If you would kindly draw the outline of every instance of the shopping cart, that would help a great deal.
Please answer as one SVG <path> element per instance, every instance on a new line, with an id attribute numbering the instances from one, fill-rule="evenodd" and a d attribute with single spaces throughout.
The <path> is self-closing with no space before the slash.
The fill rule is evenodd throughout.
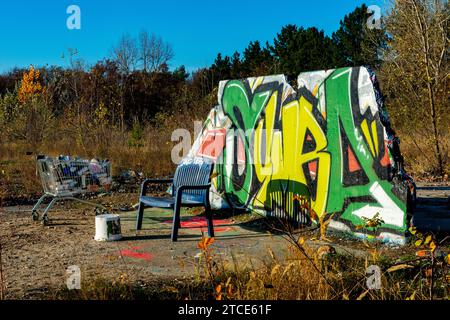
<path id="1" fill-rule="evenodd" d="M 52 199 L 43 212 L 42 220 L 45 226 L 49 221 L 48 212 L 57 201 L 64 200 L 73 200 L 94 206 L 103 211 L 107 209 L 102 205 L 75 197 L 87 193 L 95 193 L 109 190 L 112 181 L 111 176 L 111 163 L 107 160 L 100 161 L 95 159 L 89 160 L 76 158 L 74 159 L 67 156 L 61 156 L 57 158 L 53 158 L 45 156 L 37 156 L 37 172 L 40 177 L 44 191 L 44 193 L 32 209 L 32 217 L 34 221 L 40 220 L 38 211 L 42 203 L 46 198 L 51 197 Z"/>

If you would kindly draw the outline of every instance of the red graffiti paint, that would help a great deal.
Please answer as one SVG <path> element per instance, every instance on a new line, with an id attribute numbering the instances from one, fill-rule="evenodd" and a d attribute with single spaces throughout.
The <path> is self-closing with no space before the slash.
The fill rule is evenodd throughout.
<path id="1" fill-rule="evenodd" d="M 349 172 L 355 172 L 361 170 L 361 168 L 353 152 L 349 145 L 348 150 L 348 160 Z"/>
<path id="2" fill-rule="evenodd" d="M 208 130 L 202 141 L 199 149 L 197 155 L 209 158 L 214 161 L 218 158 L 222 151 L 225 145 L 225 141 L 226 129 L 220 129 Z"/>
<path id="3" fill-rule="evenodd" d="M 150 261 L 153 257 L 153 255 L 149 253 L 135 251 L 143 248 L 141 247 L 143 246 L 134 246 L 136 247 L 132 247 L 129 249 L 123 249 L 119 251 L 120 255 L 125 257 L 129 257 L 143 260 L 148 261 Z"/>
<path id="4" fill-rule="evenodd" d="M 185 228 L 189 229 L 198 228 L 205 232 L 207 231 L 207 222 L 205 217 L 195 216 L 194 217 L 190 217 L 186 220 L 183 220 L 179 223 L 181 224 L 181 228 Z M 232 220 L 227 219 L 213 219 L 214 231 L 217 232 L 224 232 L 231 231 L 233 228 L 225 225 L 235 224 Z M 172 223 L 172 220 L 166 220 L 168 221 L 164 221 L 164 223 Z M 217 226 L 223 226 L 221 227 L 215 227 Z"/>
<path id="5" fill-rule="evenodd" d="M 238 159 L 238 165 L 241 164 L 245 164 L 246 162 L 246 158 L 245 153 L 244 144 L 240 136 L 238 138 L 238 156 L 237 161 Z"/>
<path id="6" fill-rule="evenodd" d="M 380 162 L 383 167 L 386 167 L 390 165 L 391 164 L 389 156 L 387 147 L 386 146 L 385 144 L 385 150 L 384 155 Z"/>
<path id="7" fill-rule="evenodd" d="M 313 181 L 315 180 L 317 173 L 318 161 L 316 160 L 308 163 L 308 169 L 310 173 L 310 175 Z"/>

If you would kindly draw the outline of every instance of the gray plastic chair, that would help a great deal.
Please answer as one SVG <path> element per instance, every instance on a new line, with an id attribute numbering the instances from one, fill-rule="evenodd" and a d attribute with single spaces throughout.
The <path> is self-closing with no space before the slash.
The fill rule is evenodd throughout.
<path id="1" fill-rule="evenodd" d="M 174 213 L 171 240 L 177 242 L 178 230 L 181 226 L 180 221 L 180 211 L 181 207 L 205 207 L 205 212 L 207 221 L 209 238 L 214 236 L 212 216 L 209 199 L 210 179 L 212 169 L 212 165 L 207 163 L 197 164 L 193 163 L 191 164 L 182 164 L 178 166 L 173 179 L 146 179 L 142 184 L 136 224 L 136 229 L 140 230 L 142 226 L 143 215 L 145 207 L 152 207 L 173 209 Z M 146 196 L 146 189 L 150 183 L 157 184 L 167 184 L 172 183 L 172 196 L 169 198 L 154 197 Z"/>

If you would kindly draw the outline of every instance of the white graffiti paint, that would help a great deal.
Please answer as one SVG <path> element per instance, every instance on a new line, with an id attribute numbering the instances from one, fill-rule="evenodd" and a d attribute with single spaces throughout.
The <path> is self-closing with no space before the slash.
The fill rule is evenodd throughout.
<path id="1" fill-rule="evenodd" d="M 363 217 L 370 219 L 374 217 L 378 213 L 383 221 L 388 224 L 401 227 L 404 223 L 403 218 L 404 217 L 403 212 L 395 203 L 385 192 L 378 182 L 375 182 L 370 188 L 369 190 L 372 195 L 378 202 L 380 206 L 367 205 L 357 210 L 353 211 L 353 214 L 358 216 L 362 218 Z"/>

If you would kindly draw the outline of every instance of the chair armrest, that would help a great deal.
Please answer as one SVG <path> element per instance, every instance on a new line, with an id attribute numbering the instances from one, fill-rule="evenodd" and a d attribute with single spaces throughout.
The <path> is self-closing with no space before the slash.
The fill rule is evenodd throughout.
<path id="1" fill-rule="evenodd" d="M 149 184 L 168 184 L 173 182 L 173 179 L 145 179 L 142 184 L 141 187 L 141 192 L 140 196 L 145 196 L 146 192 L 146 190 Z"/>
<path id="2" fill-rule="evenodd" d="M 176 196 L 175 194 L 176 199 L 176 203 L 181 203 L 182 195 L 182 193 L 186 190 L 209 190 L 211 186 L 210 182 L 209 184 L 205 185 L 183 185 L 179 186 L 176 190 Z M 206 192 L 206 200 L 209 205 L 209 192 Z"/>

